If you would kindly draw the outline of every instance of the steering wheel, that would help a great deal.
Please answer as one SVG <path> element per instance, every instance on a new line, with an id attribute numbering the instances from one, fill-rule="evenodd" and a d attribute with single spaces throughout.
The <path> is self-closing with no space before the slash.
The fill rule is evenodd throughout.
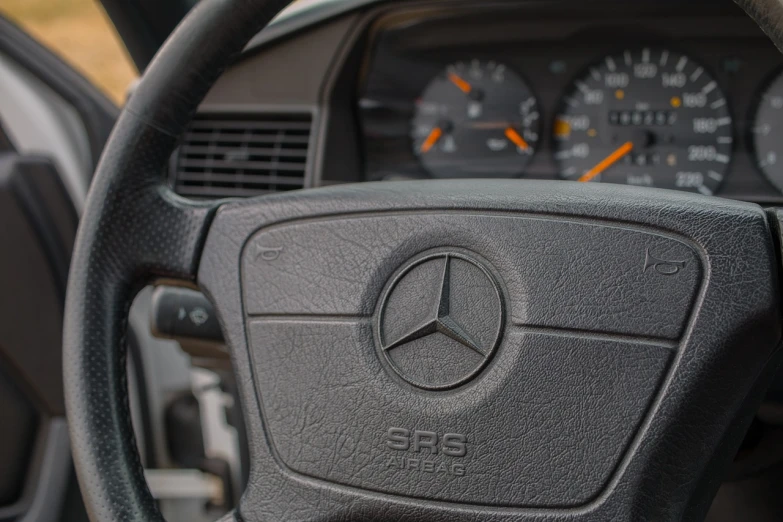
<path id="1" fill-rule="evenodd" d="M 98 167 L 78 233 L 67 294 L 64 351 L 65 392 L 74 459 L 84 500 L 92 521 L 162 521 L 145 481 L 129 416 L 124 340 L 130 302 L 141 286 L 163 279 L 198 285 L 216 305 L 238 379 L 250 444 L 251 479 L 239 507 L 227 520 L 443 520 L 540 521 L 701 520 L 780 360 L 779 214 L 756 205 L 664 191 L 610 185 L 523 181 L 406 182 L 344 186 L 235 202 L 197 203 L 176 196 L 160 175 L 208 88 L 250 39 L 288 2 L 284 0 L 201 0 L 164 45 L 122 113 Z M 780 48 L 783 41 L 783 7 L 778 0 L 739 1 Z"/>

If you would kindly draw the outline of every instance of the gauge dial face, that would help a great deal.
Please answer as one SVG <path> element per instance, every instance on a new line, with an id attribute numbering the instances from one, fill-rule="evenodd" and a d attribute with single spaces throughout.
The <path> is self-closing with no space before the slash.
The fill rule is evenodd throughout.
<path id="1" fill-rule="evenodd" d="M 783 191 L 783 73 L 777 76 L 761 95 L 756 113 L 752 130 L 755 156 L 757 164 L 767 177 L 779 190 Z"/>
<path id="2" fill-rule="evenodd" d="M 731 160 L 733 136 L 733 125 L 725 97 L 717 83 L 701 65 L 687 56 L 669 50 L 644 47 L 610 56 L 589 68 L 586 74 L 577 80 L 565 97 L 554 124 L 555 158 L 558 162 L 561 177 L 569 180 L 606 182 L 675 189 L 712 195 L 721 183 Z"/>
<path id="3" fill-rule="evenodd" d="M 512 177 L 520 175 L 534 153 L 539 137 L 539 114 L 535 97 L 522 79 L 502 63 L 475 61 L 452 64 L 432 81 L 417 101 L 411 132 L 414 153 L 433 177 L 446 178 L 491 177 Z"/>

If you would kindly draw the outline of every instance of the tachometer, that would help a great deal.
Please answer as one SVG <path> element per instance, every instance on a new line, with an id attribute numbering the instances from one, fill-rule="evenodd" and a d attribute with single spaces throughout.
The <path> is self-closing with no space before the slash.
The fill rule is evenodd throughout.
<path id="1" fill-rule="evenodd" d="M 433 177 L 511 177 L 520 175 L 534 153 L 538 138 L 539 113 L 536 100 L 523 80 L 503 64 L 476 60 L 469 63 L 460 62 L 450 66 L 430 83 L 416 104 L 416 113 L 412 123 L 412 140 L 415 153 Z"/>
<path id="2" fill-rule="evenodd" d="M 775 79 L 766 89 L 761 96 L 756 112 L 753 127 L 753 138 L 756 161 L 758 165 L 772 184 L 776 186 L 779 190 L 783 191 L 783 74 L 779 74 Z"/>
<path id="3" fill-rule="evenodd" d="M 606 58 L 588 70 L 565 97 L 554 125 L 555 157 L 559 164 L 561 178 L 585 182 L 596 181 L 668 188 L 713 194 L 722 181 L 731 159 L 733 136 L 733 125 L 725 97 L 717 83 L 700 64 L 684 55 L 664 49 L 642 48 Z"/>

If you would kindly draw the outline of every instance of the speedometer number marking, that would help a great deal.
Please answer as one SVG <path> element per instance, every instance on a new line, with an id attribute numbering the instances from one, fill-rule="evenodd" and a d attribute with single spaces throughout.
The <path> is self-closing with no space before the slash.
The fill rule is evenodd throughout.
<path id="1" fill-rule="evenodd" d="M 564 97 L 553 128 L 556 149 L 554 157 L 560 166 L 560 174 L 563 179 L 620 183 L 641 186 L 653 186 L 713 194 L 719 185 L 731 160 L 733 127 L 725 99 L 717 83 L 703 66 L 685 56 L 668 50 L 645 47 L 623 51 L 618 55 L 606 57 L 574 81 L 573 88 Z"/>

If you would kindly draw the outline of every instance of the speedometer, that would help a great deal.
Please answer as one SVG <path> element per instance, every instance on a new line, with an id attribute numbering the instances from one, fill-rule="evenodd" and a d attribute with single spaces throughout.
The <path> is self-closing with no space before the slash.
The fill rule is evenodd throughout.
<path id="1" fill-rule="evenodd" d="M 665 49 L 641 48 L 609 56 L 589 69 L 583 77 L 576 80 L 570 91 L 564 98 L 554 124 L 555 154 L 562 178 L 584 182 L 595 181 L 685 190 L 712 195 L 721 183 L 731 160 L 733 137 L 732 121 L 725 97 L 717 83 L 701 65 L 687 56 Z"/>

